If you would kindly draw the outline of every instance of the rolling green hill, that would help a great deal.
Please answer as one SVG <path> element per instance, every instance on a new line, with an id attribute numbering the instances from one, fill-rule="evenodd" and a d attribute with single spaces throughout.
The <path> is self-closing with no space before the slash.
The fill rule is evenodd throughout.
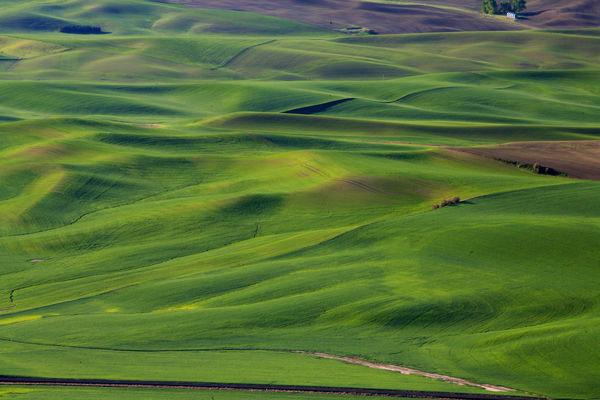
<path id="1" fill-rule="evenodd" d="M 22 1 L 2 5 L 0 20 L 0 375 L 70 378 L 147 379 L 337 386 L 483 393 L 483 388 L 319 358 L 309 353 L 319 352 L 397 365 L 503 387 L 544 396 L 585 399 L 598 397 L 600 313 L 599 297 L 600 183 L 534 173 L 529 169 L 467 153 L 454 148 L 528 141 L 587 141 L 600 139 L 600 37 L 597 29 L 568 32 L 533 31 L 347 36 L 293 21 L 244 12 L 194 9 L 145 1 Z M 141 394 L 140 390 L 11 388 L 0 388 L 0 397 L 23 392 L 22 398 L 108 398 L 168 398 L 163 389 Z M 85 35 L 59 33 L 67 25 L 101 26 L 107 34 Z M 432 211 L 432 205 L 459 195 L 463 202 Z M 257 393 L 218 393 L 214 397 L 250 398 Z M 321 398 L 317 395 L 263 394 L 275 398 Z"/>

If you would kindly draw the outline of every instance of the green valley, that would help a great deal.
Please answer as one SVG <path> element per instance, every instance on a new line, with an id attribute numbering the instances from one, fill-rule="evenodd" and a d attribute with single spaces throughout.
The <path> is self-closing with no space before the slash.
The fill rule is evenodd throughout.
<path id="1" fill-rule="evenodd" d="M 600 173 L 597 169 L 600 120 L 600 29 L 540 29 L 352 35 L 302 22 L 252 12 L 190 7 L 149 1 L 23 0 L 2 3 L 0 18 L 0 376 L 181 381 L 344 387 L 590 399 L 600 397 L 600 289 Z M 352 399 L 337 395 L 153 389 L 0 386 L 0 398 L 46 399 L 61 398 Z M 508 389 L 498 394 L 477 386 L 319 357 L 317 353 L 393 365 Z M 537 162 L 560 172 L 571 160 L 585 176 L 541 174 Z M 518 159 L 486 152 L 508 144 L 532 156 Z M 104 34 L 61 34 L 63 26 L 100 26 Z M 559 144 L 571 152 L 565 157 L 560 146 L 549 147 L 538 161 L 532 142 Z M 432 206 L 456 196 L 461 202 L 432 210 Z"/>

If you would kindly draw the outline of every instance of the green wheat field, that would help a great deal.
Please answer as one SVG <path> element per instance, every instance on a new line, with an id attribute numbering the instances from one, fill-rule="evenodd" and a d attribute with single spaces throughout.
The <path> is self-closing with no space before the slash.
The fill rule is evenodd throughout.
<path id="1" fill-rule="evenodd" d="M 600 29 L 544 30 L 349 36 L 293 21 L 244 12 L 197 9 L 140 0 L 2 1 L 0 8 L 0 375 L 42 377 L 193 381 L 309 385 L 484 393 L 484 389 L 320 358 L 306 353 L 319 352 L 402 366 L 505 387 L 552 398 L 592 399 L 600 397 L 600 182 L 536 174 L 528 169 L 462 152 L 455 148 L 527 141 L 583 141 L 600 139 Z M 342 399 L 329 395 L 129 389 L 22 387 L 0 386 L 0 398 L 37 399 Z M 63 24 L 100 25 L 110 34 L 80 35 L 57 32 Z M 431 205 L 459 195 L 461 203 L 432 211 Z"/>

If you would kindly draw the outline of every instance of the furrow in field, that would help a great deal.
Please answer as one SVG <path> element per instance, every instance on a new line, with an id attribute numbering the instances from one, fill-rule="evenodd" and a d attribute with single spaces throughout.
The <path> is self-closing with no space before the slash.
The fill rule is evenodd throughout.
<path id="1" fill-rule="evenodd" d="M 226 68 L 234 62 L 239 58 L 248 52 L 257 47 L 263 46 L 276 42 L 276 40 L 270 40 L 265 42 L 253 45 L 246 48 L 242 50 L 229 59 L 219 66 L 212 69 L 215 70 L 223 68 Z"/>

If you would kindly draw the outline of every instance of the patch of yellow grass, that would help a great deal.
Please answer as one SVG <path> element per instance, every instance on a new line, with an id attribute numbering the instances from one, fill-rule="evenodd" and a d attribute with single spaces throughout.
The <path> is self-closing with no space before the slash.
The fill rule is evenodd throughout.
<path id="1" fill-rule="evenodd" d="M 16 323 L 27 322 L 39 319 L 43 318 L 42 317 L 42 315 L 32 315 L 28 316 L 23 316 L 4 319 L 0 319 L 0 325 L 7 325 Z"/>
<path id="2" fill-rule="evenodd" d="M 0 388 L 0 397 L 2 397 L 5 395 L 9 396 L 12 395 L 20 395 L 29 393 L 35 390 L 21 387 L 3 387 L 5 388 Z"/>
<path id="3" fill-rule="evenodd" d="M 28 58 L 46 55 L 66 50 L 66 48 L 56 44 L 24 39 L 8 37 L 9 36 L 0 36 L 0 53 L 16 58 Z"/>
<path id="4" fill-rule="evenodd" d="M 183 305 L 179 306 L 171 307 L 164 309 L 156 310 L 155 312 L 173 311 L 188 310 L 194 310 L 198 308 L 198 306 L 197 305 L 189 304 L 187 305 Z"/>

